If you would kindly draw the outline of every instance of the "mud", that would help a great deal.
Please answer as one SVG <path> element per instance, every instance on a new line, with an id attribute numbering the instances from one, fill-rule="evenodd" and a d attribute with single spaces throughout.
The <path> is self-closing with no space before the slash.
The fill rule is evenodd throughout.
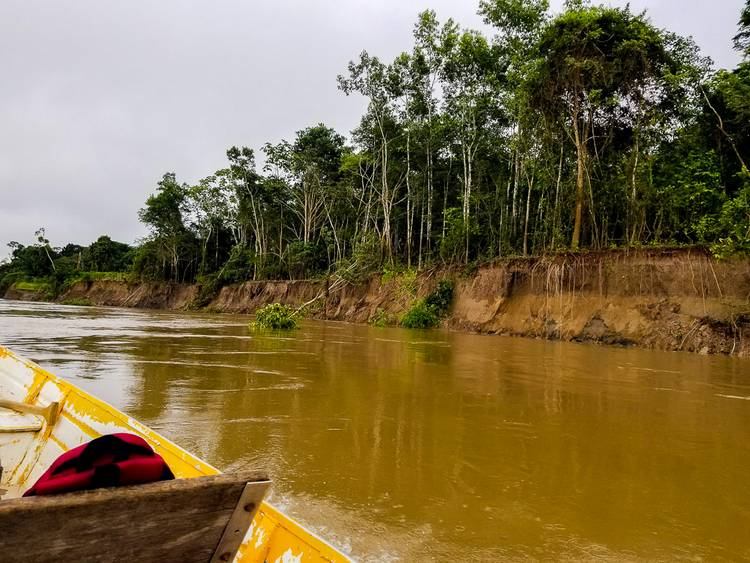
<path id="1" fill-rule="evenodd" d="M 454 303 L 444 326 L 451 329 L 496 334 L 598 343 L 710 354 L 731 354 L 750 357 L 750 259 L 717 261 L 701 250 L 641 250 L 577 254 L 527 259 L 508 259 L 484 265 L 472 272 L 442 267 L 421 273 L 415 278 L 396 276 L 386 280 L 378 276 L 363 284 L 351 285 L 326 293 L 326 281 L 274 281 L 250 282 L 224 287 L 206 308 L 216 312 L 251 313 L 265 304 L 276 302 L 297 306 L 319 297 L 313 308 L 314 317 L 361 323 L 385 317 L 395 322 L 417 299 L 430 293 L 441 279 L 451 278 L 455 284 Z M 87 282 L 78 284 L 58 299 L 84 298 L 97 305 L 180 310 L 190 308 L 199 291 L 198 286 L 162 283 Z M 34 296 L 14 294 L 12 289 L 4 297 L 27 299 Z"/>

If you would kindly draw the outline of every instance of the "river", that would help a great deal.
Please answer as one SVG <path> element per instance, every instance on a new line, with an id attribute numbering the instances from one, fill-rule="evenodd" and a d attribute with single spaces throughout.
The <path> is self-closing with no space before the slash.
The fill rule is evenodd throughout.
<path id="1" fill-rule="evenodd" d="M 324 537 L 363 561 L 577 559 L 634 560 L 750 558 L 750 361 L 438 331 L 423 332 L 311 321 L 287 335 L 250 334 L 249 317 L 76 307 L 0 300 L 0 343 L 99 396 L 222 469 L 262 468 L 275 480 L 272 501 Z"/>

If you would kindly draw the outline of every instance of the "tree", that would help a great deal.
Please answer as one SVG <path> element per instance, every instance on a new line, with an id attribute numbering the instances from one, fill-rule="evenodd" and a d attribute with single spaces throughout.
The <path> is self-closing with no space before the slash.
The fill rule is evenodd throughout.
<path id="1" fill-rule="evenodd" d="M 392 93 L 388 81 L 388 69 L 377 57 L 373 57 L 363 50 L 358 62 L 351 61 L 348 66 L 348 76 L 340 75 L 338 79 L 339 88 L 347 95 L 358 93 L 368 99 L 368 108 L 358 132 L 360 144 L 368 148 L 372 156 L 374 165 L 378 167 L 380 177 L 379 188 L 373 182 L 372 187 L 377 189 L 382 211 L 381 250 L 389 261 L 393 258 L 392 221 L 393 210 L 398 192 L 398 185 L 393 185 L 389 179 L 390 165 L 390 145 L 396 135 L 394 124 Z"/>
<path id="2" fill-rule="evenodd" d="M 125 271 L 129 268 L 132 257 L 132 249 L 129 245 L 112 240 L 109 236 L 103 235 L 81 252 L 84 267 L 90 271 L 101 272 L 121 272 Z M 65 251 L 61 255 L 66 256 Z"/>
<path id="3" fill-rule="evenodd" d="M 503 62 L 498 49 L 490 45 L 481 34 L 471 31 L 445 35 L 443 48 L 445 55 L 443 78 L 446 114 L 451 116 L 450 120 L 454 143 L 462 164 L 462 217 L 465 236 L 465 261 L 469 261 L 469 244 L 471 201 L 475 180 L 475 159 L 491 128 L 497 125 L 502 117 L 499 108 L 499 89 L 503 79 Z"/>
<path id="4" fill-rule="evenodd" d="M 227 189 L 227 183 L 222 181 L 225 176 L 214 175 L 203 179 L 196 185 L 189 188 L 187 203 L 188 214 L 201 242 L 201 258 L 199 270 L 200 275 L 207 273 L 207 249 L 213 236 L 215 243 L 215 266 L 218 265 L 219 241 L 219 234 L 224 224 L 233 226 L 233 200 L 231 191 Z"/>
<path id="5" fill-rule="evenodd" d="M 590 176 L 589 155 L 597 135 L 597 127 L 626 115 L 642 101 L 653 105 L 659 101 L 650 98 L 662 95 L 665 70 L 671 63 L 663 35 L 647 21 L 643 15 L 633 15 L 628 8 L 576 7 L 557 16 L 544 30 L 539 45 L 539 57 L 530 84 L 532 106 L 554 119 L 564 117 L 576 151 L 575 212 L 571 248 L 575 250 L 580 247 L 587 183 Z"/>
<path id="6" fill-rule="evenodd" d="M 175 173 L 166 173 L 159 182 L 155 193 L 147 199 L 145 207 L 139 211 L 139 217 L 142 222 L 150 227 L 152 239 L 158 252 L 158 257 L 161 261 L 163 270 L 169 272 L 168 278 L 178 282 L 181 278 L 179 265 L 183 248 L 188 240 L 188 232 L 183 222 L 183 217 L 188 191 L 188 186 L 177 182 Z"/>
<path id="7" fill-rule="evenodd" d="M 297 132 L 294 144 L 284 141 L 276 145 L 266 144 L 264 150 L 268 157 L 266 171 L 286 182 L 290 190 L 290 199 L 288 206 L 301 222 L 300 237 L 305 245 L 312 243 L 327 215 L 327 205 L 331 189 L 339 180 L 339 172 L 344 146 L 344 138 L 332 129 L 321 124 Z"/>
<path id="8" fill-rule="evenodd" d="M 511 138 L 510 147 L 513 155 L 511 164 L 513 188 L 509 211 L 501 210 L 500 238 L 502 242 L 503 230 L 502 217 L 510 215 L 511 232 L 515 236 L 518 225 L 518 202 L 521 183 L 525 180 L 527 184 L 527 192 L 523 242 L 523 255 L 528 253 L 529 226 L 532 189 L 535 176 L 528 171 L 533 165 L 526 161 L 533 152 L 539 153 L 539 121 L 535 112 L 530 109 L 528 91 L 523 87 L 531 70 L 530 66 L 538 55 L 540 35 L 549 17 L 549 0 L 480 0 L 480 13 L 486 22 L 499 30 L 494 42 L 507 64 L 505 87 L 502 93 L 502 102 L 511 118 Z"/>
<path id="9" fill-rule="evenodd" d="M 45 227 L 41 227 L 35 232 L 35 236 L 39 247 L 42 248 L 46 256 L 50 263 L 51 267 L 54 273 L 56 267 L 52 255 L 54 252 L 50 246 L 49 241 L 46 237 Z"/>
<path id="10" fill-rule="evenodd" d="M 734 38 L 734 42 L 736 49 L 742 52 L 745 57 L 750 57 L 750 0 L 746 0 L 746 4 L 741 14 L 739 24 L 739 30 L 737 34 Z"/>

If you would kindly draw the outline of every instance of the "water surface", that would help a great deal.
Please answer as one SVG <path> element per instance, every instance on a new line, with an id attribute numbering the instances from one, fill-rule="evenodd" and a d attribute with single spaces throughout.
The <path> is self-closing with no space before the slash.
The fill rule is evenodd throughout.
<path id="1" fill-rule="evenodd" d="M 273 501 L 337 546 L 365 561 L 575 559 L 634 560 L 733 560 L 750 556 L 750 361 L 434 331 L 423 332 L 311 321 L 289 335 L 252 335 L 247 328 L 248 317 L 88 308 L 0 301 L 0 342 L 127 412 L 222 469 L 263 468 L 274 478 Z"/>

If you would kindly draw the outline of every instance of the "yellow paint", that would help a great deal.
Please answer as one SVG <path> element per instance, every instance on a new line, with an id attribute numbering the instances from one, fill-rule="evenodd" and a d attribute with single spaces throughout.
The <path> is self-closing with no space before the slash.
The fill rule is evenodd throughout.
<path id="1" fill-rule="evenodd" d="M 32 404 L 39 400 L 49 384 L 59 391 L 62 412 L 54 428 L 43 428 L 32 452 L 27 451 L 23 462 L 17 468 L 23 466 L 27 468 L 16 481 L 23 483 L 29 476 L 44 446 L 51 442 L 64 451 L 78 444 L 67 444 L 57 433 L 62 424 L 72 424 L 85 436 L 93 438 L 103 434 L 96 427 L 102 427 L 105 432 L 125 431 L 140 435 L 163 457 L 178 478 L 187 478 L 220 473 L 217 469 L 171 442 L 152 430 L 84 391 L 44 370 L 38 366 L 15 355 L 0 345 L 0 362 L 15 362 L 22 365 L 33 374 L 29 383 L 24 382 L 26 392 L 24 401 Z M 252 533 L 240 550 L 237 560 L 244 562 L 259 562 L 282 560 L 291 556 L 304 562 L 343 562 L 349 559 L 269 504 L 263 503 L 257 513 L 252 526 Z M 33 463 L 25 462 L 30 453 L 33 457 Z"/>

